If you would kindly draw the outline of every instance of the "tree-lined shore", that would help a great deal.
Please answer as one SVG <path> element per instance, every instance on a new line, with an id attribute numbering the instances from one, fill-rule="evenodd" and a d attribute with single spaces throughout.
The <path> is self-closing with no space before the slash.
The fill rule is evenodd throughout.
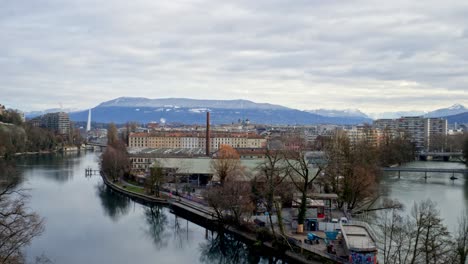
<path id="1" fill-rule="evenodd" d="M 34 126 L 32 124 L 23 121 L 20 114 L 14 110 L 9 109 L 0 114 L 0 157 L 8 158 L 18 153 L 39 152 L 53 152 L 65 146 L 79 146 L 83 141 L 78 129 L 71 128 L 69 134 L 63 135 L 57 134 L 47 129 Z"/>

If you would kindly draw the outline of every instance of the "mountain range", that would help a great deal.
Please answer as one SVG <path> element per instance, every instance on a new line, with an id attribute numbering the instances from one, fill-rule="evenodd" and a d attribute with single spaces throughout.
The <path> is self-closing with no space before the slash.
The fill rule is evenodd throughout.
<path id="1" fill-rule="evenodd" d="M 139 97 L 120 97 L 100 104 L 92 109 L 92 121 L 97 122 L 109 122 L 122 123 L 133 121 L 142 123 L 163 121 L 171 123 L 201 124 L 205 123 L 205 115 L 207 111 L 211 112 L 211 120 L 213 124 L 228 123 L 235 123 L 241 120 L 248 119 L 254 123 L 285 124 L 293 125 L 298 124 L 353 124 L 371 123 L 374 118 L 396 118 L 406 116 L 447 117 L 450 123 L 468 123 L 468 109 L 459 104 L 429 112 L 414 111 L 381 113 L 368 115 L 357 109 L 334 110 L 334 109 L 298 110 L 279 105 L 264 103 L 257 103 L 247 100 L 203 100 L 180 98 L 151 99 Z M 86 121 L 88 116 L 88 110 L 76 111 L 62 109 L 62 111 L 69 112 L 72 121 Z M 26 113 L 26 117 L 31 118 L 49 112 L 55 112 L 61 109 L 49 109 L 45 111 L 38 111 Z"/>
<path id="2" fill-rule="evenodd" d="M 162 121 L 172 123 L 199 124 L 204 124 L 207 110 L 211 113 L 211 122 L 215 124 L 223 124 L 236 123 L 240 120 L 244 120 L 248 119 L 253 123 L 262 123 L 286 125 L 303 124 L 355 124 L 368 123 L 373 120 L 365 117 L 341 116 L 324 116 L 278 105 L 262 103 L 257 103 L 246 100 L 201 100 L 181 98 L 150 99 L 144 98 L 122 97 L 110 101 L 104 102 L 92 109 L 92 119 L 96 122 L 107 122 L 124 123 L 130 121 L 134 121 L 142 123 Z M 87 121 L 88 111 L 70 112 L 70 118 L 74 121 Z"/>
<path id="3" fill-rule="evenodd" d="M 429 117 L 444 117 L 456 115 L 468 112 L 468 108 L 460 104 L 455 104 L 447 108 L 438 109 L 428 113 L 424 116 Z"/>
<path id="4" fill-rule="evenodd" d="M 370 119 L 370 117 L 358 109 L 346 109 L 342 110 L 328 109 L 318 109 L 314 110 L 306 110 L 306 112 L 312 113 L 323 116 L 330 117 L 358 117 L 363 118 Z"/>

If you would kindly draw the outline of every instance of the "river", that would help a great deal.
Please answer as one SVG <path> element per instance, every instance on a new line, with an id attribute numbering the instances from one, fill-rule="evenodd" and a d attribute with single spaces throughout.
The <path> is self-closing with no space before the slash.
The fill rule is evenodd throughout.
<path id="1" fill-rule="evenodd" d="M 115 193 L 105 186 L 99 176 L 85 177 L 85 168 L 98 169 L 97 154 L 92 152 L 84 154 L 54 155 L 39 155 L 19 158 L 16 164 L 24 179 L 22 186 L 30 189 L 31 197 L 29 207 L 45 218 L 45 232 L 34 240 L 26 249 L 27 260 L 32 263 L 36 256 L 45 255 L 55 263 L 199 263 L 271 263 L 272 257 L 259 256 L 258 252 L 233 238 L 225 237 L 221 239 L 210 231 L 207 238 L 205 229 L 171 213 L 164 207 L 147 207 Z M 449 179 L 450 175 L 429 173 L 427 181 L 423 179 L 423 174 L 413 173 L 402 173 L 400 178 L 394 173 L 385 173 L 380 180 L 379 187 L 382 198 L 396 198 L 404 204 L 408 211 L 414 202 L 429 198 L 437 202 L 445 222 L 452 231 L 457 224 L 457 218 L 464 209 L 468 210 L 468 183 L 461 174 L 458 180 L 453 181 Z M 462 163 L 434 162 L 413 162 L 405 165 L 411 167 L 464 168 Z"/>
<path id="2" fill-rule="evenodd" d="M 85 177 L 85 168 L 98 169 L 97 155 L 93 153 L 86 154 L 52 155 L 41 155 L 19 158 L 17 166 L 24 179 L 22 186 L 30 189 L 31 197 L 29 207 L 45 218 L 45 232 L 34 240 L 25 250 L 28 262 L 34 262 L 35 257 L 44 255 L 55 263 L 195 263 L 267 263 L 273 261 L 273 257 L 259 256 L 256 251 L 231 237 L 222 236 L 222 240 L 216 233 L 208 232 L 208 237 L 205 229 L 171 213 L 164 207 L 147 207 L 115 193 L 105 186 L 99 176 Z"/>
<path id="3" fill-rule="evenodd" d="M 458 174 L 454 175 L 459 179 L 453 181 L 450 180 L 451 174 L 443 173 L 427 173 L 428 179 L 424 180 L 424 173 L 401 172 L 400 179 L 397 172 L 386 172 L 380 180 L 379 188 L 382 198 L 398 199 L 405 207 L 406 213 L 409 213 L 413 204 L 422 200 L 430 199 L 436 202 L 446 225 L 447 225 L 452 232 L 457 227 L 458 217 L 463 213 L 468 211 L 468 179 L 462 175 Z M 463 163 L 450 162 L 426 161 L 415 161 L 404 165 L 401 167 L 423 168 L 460 169 L 466 168 Z"/>

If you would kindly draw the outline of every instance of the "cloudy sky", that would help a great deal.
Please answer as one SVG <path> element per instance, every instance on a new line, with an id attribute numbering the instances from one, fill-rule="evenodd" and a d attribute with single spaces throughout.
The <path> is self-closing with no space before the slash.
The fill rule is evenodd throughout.
<path id="1" fill-rule="evenodd" d="M 110 0 L 106 1 L 82 0 L 2 0 L 0 11 L 0 103 L 27 111 L 57 107 L 61 104 L 66 108 L 88 108 L 117 97 L 134 96 L 154 98 L 183 97 L 205 99 L 246 99 L 283 105 L 300 109 L 333 108 L 358 108 L 367 112 L 377 112 L 403 110 L 427 110 L 459 103 L 468 105 L 468 1 L 419 1 L 397 0 L 392 1 L 276 0 L 237 1 L 197 0 L 160 1 L 156 0 Z"/>

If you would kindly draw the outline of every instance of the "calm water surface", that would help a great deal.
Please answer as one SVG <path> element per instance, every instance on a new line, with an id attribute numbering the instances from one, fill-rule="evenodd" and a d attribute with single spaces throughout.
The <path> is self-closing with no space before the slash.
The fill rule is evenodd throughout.
<path id="1" fill-rule="evenodd" d="M 268 263 L 270 259 L 261 257 L 244 244 L 232 238 L 221 238 L 214 234 L 206 237 L 205 229 L 169 212 L 167 208 L 159 207 L 146 207 L 114 193 L 104 185 L 99 177 L 85 178 L 84 173 L 85 168 L 98 168 L 96 153 L 83 154 L 34 156 L 22 158 L 18 161 L 18 167 L 25 179 L 23 186 L 31 189 L 30 207 L 46 219 L 46 229 L 43 235 L 33 240 L 32 244 L 26 248 L 27 259 L 32 260 L 37 256 L 44 254 L 56 263 L 235 263 Z M 441 213 L 450 229 L 454 228 L 463 209 L 468 210 L 468 182 L 461 174 L 458 180 L 452 182 L 447 174 L 429 173 L 427 181 L 423 179 L 424 173 L 402 173 L 400 180 L 395 173 L 386 173 L 381 179 L 379 186 L 382 197 L 395 198 L 405 204 L 408 212 L 414 202 L 430 198 L 438 203 Z M 465 168 L 462 163 L 434 162 L 414 162 L 404 165 L 410 167 Z"/>
<path id="2" fill-rule="evenodd" d="M 34 239 L 32 243 L 26 250 L 27 257 L 31 262 L 37 256 L 44 254 L 55 263 L 226 263 L 268 263 L 272 258 L 261 258 L 244 244 L 229 237 L 220 238 L 210 232 L 207 239 L 205 229 L 171 213 L 164 207 L 149 207 L 141 205 L 114 193 L 104 185 L 99 177 L 85 178 L 84 173 L 86 167 L 98 168 L 96 153 L 62 156 L 58 155 L 40 156 L 21 158 L 18 162 L 18 167 L 25 179 L 23 186 L 31 189 L 30 207 L 46 219 L 46 229 L 43 235 Z"/>
<path id="3" fill-rule="evenodd" d="M 428 180 L 423 179 L 425 173 L 420 173 L 402 172 L 399 179 L 397 172 L 386 172 L 380 183 L 380 190 L 383 197 L 397 199 L 404 204 L 406 208 L 406 212 L 409 212 L 413 204 L 422 200 L 430 199 L 436 202 L 443 218 L 451 231 L 457 226 L 457 218 L 464 212 L 468 212 L 468 180 L 465 175 L 455 174 L 458 179 L 454 181 L 450 180 L 451 174 L 441 173 L 428 173 Z M 406 164 L 401 167 L 426 168 L 465 168 L 464 164 L 454 162 L 419 161 Z"/>

